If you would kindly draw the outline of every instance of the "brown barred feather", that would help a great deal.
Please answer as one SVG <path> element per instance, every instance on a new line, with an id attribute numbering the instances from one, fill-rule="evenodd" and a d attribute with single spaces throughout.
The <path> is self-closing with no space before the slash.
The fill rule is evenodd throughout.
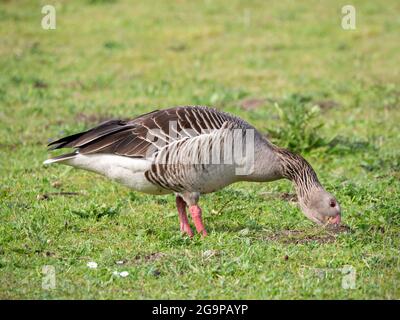
<path id="1" fill-rule="evenodd" d="M 75 148 L 82 154 L 107 153 L 121 155 L 129 157 L 147 157 L 155 154 L 163 146 L 171 142 L 174 138 L 182 139 L 184 134 L 192 137 L 198 135 L 202 134 L 202 130 L 220 129 L 225 122 L 234 122 L 238 124 L 246 124 L 243 120 L 211 108 L 199 106 L 190 106 L 188 107 L 177 107 L 164 110 L 159 110 L 151 112 L 129 121 L 115 120 L 108 121 L 90 130 L 60 139 L 49 144 L 50 149 L 71 148 Z M 180 133 L 177 137 L 173 137 L 169 136 L 170 126 L 171 121 L 177 124 L 176 131 Z M 154 138 L 150 139 L 153 134 Z"/>

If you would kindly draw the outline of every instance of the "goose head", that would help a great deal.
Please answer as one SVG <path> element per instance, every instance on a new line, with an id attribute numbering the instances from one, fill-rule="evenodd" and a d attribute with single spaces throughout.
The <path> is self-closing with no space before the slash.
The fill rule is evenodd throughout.
<path id="1" fill-rule="evenodd" d="M 299 199 L 300 206 L 305 216 L 314 222 L 321 225 L 333 224 L 334 225 L 339 225 L 341 221 L 341 209 L 339 203 L 333 195 L 326 191 L 322 188 L 316 188 L 311 191 L 306 202 L 304 199 Z"/>
<path id="2" fill-rule="evenodd" d="M 301 156 L 286 149 L 280 148 L 275 148 L 275 153 L 279 159 L 281 176 L 288 179 L 294 183 L 297 193 L 300 206 L 305 216 L 317 224 L 324 225 L 330 224 L 339 225 L 341 221 L 341 208 L 336 198 L 331 194 L 325 190 L 319 181 L 317 175 L 311 165 Z"/>

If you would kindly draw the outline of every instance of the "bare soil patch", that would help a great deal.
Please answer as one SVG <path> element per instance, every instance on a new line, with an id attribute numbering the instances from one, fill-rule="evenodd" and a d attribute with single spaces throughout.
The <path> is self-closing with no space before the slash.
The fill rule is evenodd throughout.
<path id="1" fill-rule="evenodd" d="M 274 241 L 287 244 L 304 244 L 312 242 L 325 243 L 330 243 L 335 242 L 338 235 L 345 233 L 349 233 L 352 231 L 348 226 L 342 225 L 337 227 L 333 226 L 329 226 L 324 229 L 318 230 L 314 232 L 298 230 L 283 230 L 263 236 L 264 239 L 268 241 Z"/>

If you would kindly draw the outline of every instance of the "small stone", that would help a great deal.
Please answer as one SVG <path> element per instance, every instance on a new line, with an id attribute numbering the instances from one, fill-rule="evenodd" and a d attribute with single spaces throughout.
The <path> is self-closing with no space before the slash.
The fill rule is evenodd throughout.
<path id="1" fill-rule="evenodd" d="M 52 187 L 56 188 L 60 188 L 62 185 L 63 184 L 59 181 L 55 181 L 51 184 L 52 186 Z"/>
<path id="2" fill-rule="evenodd" d="M 127 271 L 123 271 L 118 274 L 122 277 L 127 277 L 129 274 L 129 272 Z"/>
<path id="3" fill-rule="evenodd" d="M 92 262 L 88 262 L 87 265 L 88 267 L 92 269 L 96 269 L 98 265 L 97 264 L 96 262 L 90 261 Z"/>
<path id="4" fill-rule="evenodd" d="M 36 196 L 37 200 L 41 201 L 49 199 L 49 196 L 46 194 L 40 194 Z"/>
<path id="5" fill-rule="evenodd" d="M 249 229 L 247 228 L 245 228 L 239 231 L 239 235 L 244 236 L 245 236 L 249 234 Z"/>
<path id="6" fill-rule="evenodd" d="M 158 277 L 162 274 L 161 273 L 158 269 L 156 269 L 152 271 L 152 275 L 156 277 Z"/>
<path id="7" fill-rule="evenodd" d="M 218 254 L 218 251 L 216 250 L 207 250 L 203 252 L 203 258 L 208 259 Z"/>

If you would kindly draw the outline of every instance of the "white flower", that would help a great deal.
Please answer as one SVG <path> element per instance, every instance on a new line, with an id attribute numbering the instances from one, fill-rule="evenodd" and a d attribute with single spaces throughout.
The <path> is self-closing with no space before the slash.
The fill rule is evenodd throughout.
<path id="1" fill-rule="evenodd" d="M 91 261 L 87 263 L 87 266 L 92 269 L 96 269 L 98 265 L 97 264 L 96 262 Z"/>
<path id="2" fill-rule="evenodd" d="M 129 274 L 130 273 L 126 271 L 122 271 L 122 273 L 121 271 L 119 275 L 122 277 L 127 277 Z"/>
<path id="3" fill-rule="evenodd" d="M 114 276 L 121 277 L 126 277 L 130 274 L 129 273 L 128 271 L 117 272 L 119 271 L 114 271 L 113 274 Z"/>

